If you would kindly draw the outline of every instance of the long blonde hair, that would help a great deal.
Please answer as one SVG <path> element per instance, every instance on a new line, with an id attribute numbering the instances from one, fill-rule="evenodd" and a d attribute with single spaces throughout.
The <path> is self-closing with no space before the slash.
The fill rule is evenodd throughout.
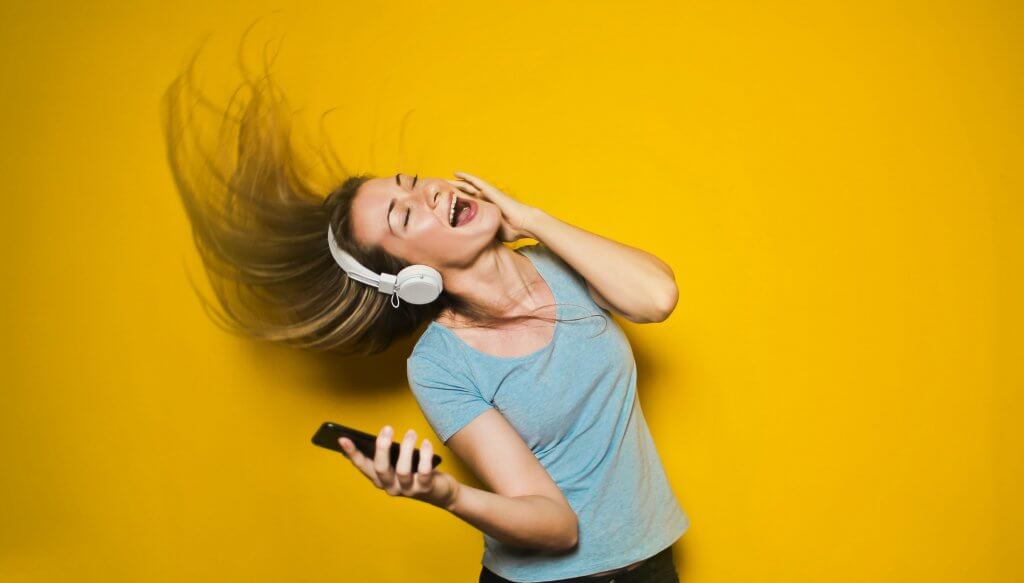
<path id="1" fill-rule="evenodd" d="M 218 302 L 209 301 L 189 279 L 204 308 L 218 326 L 231 333 L 306 348 L 356 354 L 376 354 L 447 309 L 485 328 L 527 319 L 558 320 L 529 314 L 511 317 L 496 316 L 445 291 L 437 301 L 423 306 L 404 303 L 393 309 L 386 294 L 348 278 L 330 255 L 325 228 L 330 224 L 339 246 L 375 272 L 396 273 L 409 264 L 377 248 L 364 248 L 354 243 L 351 233 L 351 205 L 359 187 L 373 175 L 349 173 L 327 141 L 314 156 L 295 146 L 288 102 L 269 74 L 269 64 L 258 76 L 241 69 L 243 79 L 226 106 L 218 107 L 203 95 L 193 81 L 195 57 L 164 93 L 162 108 L 168 162 L 192 228 L 193 238 Z M 312 170 L 318 159 L 328 178 L 318 183 Z M 204 143 L 205 133 L 213 129 L 212 145 Z M 204 124 L 203 114 L 214 116 Z"/>

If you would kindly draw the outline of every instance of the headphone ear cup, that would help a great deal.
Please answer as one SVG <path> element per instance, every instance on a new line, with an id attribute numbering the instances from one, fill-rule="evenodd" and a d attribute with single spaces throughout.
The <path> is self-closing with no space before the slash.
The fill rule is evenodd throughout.
<path id="1" fill-rule="evenodd" d="M 403 269 L 398 273 L 396 286 L 397 294 L 400 299 L 409 303 L 419 305 L 431 303 L 439 297 L 443 290 L 443 285 L 441 274 L 433 268 L 425 265 L 412 265 Z"/>

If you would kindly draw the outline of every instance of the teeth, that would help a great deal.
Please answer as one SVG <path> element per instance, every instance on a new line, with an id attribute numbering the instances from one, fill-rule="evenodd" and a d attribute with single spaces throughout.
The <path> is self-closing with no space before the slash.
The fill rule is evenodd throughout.
<path id="1" fill-rule="evenodd" d="M 455 209 L 458 198 L 457 194 L 453 194 L 450 211 L 449 216 L 449 224 L 454 226 Z"/>

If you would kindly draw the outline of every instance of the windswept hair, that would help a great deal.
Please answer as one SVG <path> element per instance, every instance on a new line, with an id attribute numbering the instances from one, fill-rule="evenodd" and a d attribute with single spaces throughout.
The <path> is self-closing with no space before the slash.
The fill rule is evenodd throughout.
<path id="1" fill-rule="evenodd" d="M 408 335 L 447 308 L 481 326 L 528 319 L 556 320 L 532 315 L 499 318 L 446 292 L 432 304 L 415 305 L 404 302 L 393 309 L 389 296 L 349 278 L 331 256 L 327 239 L 328 224 L 333 228 L 338 245 L 374 272 L 396 273 L 409 264 L 377 248 L 367 249 L 353 243 L 350 209 L 358 188 L 373 175 L 349 173 L 327 140 L 315 153 L 298 148 L 293 133 L 291 112 L 281 89 L 272 81 L 267 63 L 258 76 L 241 67 L 242 81 L 223 108 L 206 98 L 197 87 L 193 75 L 197 54 L 164 93 L 162 116 L 169 165 L 192 229 L 193 238 L 217 301 L 209 301 L 189 278 L 205 310 L 219 327 L 233 334 L 305 348 L 355 354 L 371 354 L 385 350 L 392 342 Z"/>

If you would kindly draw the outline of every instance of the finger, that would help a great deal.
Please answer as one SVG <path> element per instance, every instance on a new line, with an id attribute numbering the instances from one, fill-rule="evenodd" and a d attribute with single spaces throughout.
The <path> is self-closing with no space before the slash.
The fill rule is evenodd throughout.
<path id="1" fill-rule="evenodd" d="M 398 459 L 396 463 L 395 472 L 398 482 L 403 490 L 408 490 L 413 485 L 413 477 L 411 471 L 411 463 L 413 450 L 415 446 L 416 434 L 413 429 L 409 429 L 405 435 L 401 445 Z"/>
<path id="2" fill-rule="evenodd" d="M 393 482 L 393 473 L 390 464 L 390 452 L 392 427 L 386 425 L 381 431 L 377 438 L 375 454 L 373 465 L 374 470 L 380 482 L 386 486 Z"/>
<path id="3" fill-rule="evenodd" d="M 432 456 L 433 458 L 432 446 L 428 440 L 423 439 L 420 449 L 420 455 L 416 479 L 420 486 L 428 490 L 432 487 L 433 471 Z"/>
<path id="4" fill-rule="evenodd" d="M 479 189 L 467 182 L 463 181 L 459 181 L 447 180 L 448 183 L 458 188 L 462 191 L 472 194 L 479 194 Z"/>
<path id="5" fill-rule="evenodd" d="M 473 193 L 479 193 L 480 189 L 476 185 L 464 178 L 459 178 L 456 180 L 446 180 L 451 184 L 456 186 L 463 190 L 467 190 Z"/>
<path id="6" fill-rule="evenodd" d="M 343 437 L 338 440 L 348 456 L 351 463 L 377 487 L 382 487 L 374 471 L 372 460 L 369 459 L 358 450 L 348 438 Z"/>
<path id="7" fill-rule="evenodd" d="M 446 179 L 446 181 L 453 185 L 460 187 L 476 189 L 477 187 L 468 181 L 462 178 L 458 178 L 453 180 L 451 179 Z"/>
<path id="8" fill-rule="evenodd" d="M 462 178 L 468 182 L 481 189 L 484 189 L 490 185 L 487 182 L 480 178 L 468 173 L 456 171 L 454 175 L 460 178 Z"/>
<path id="9" fill-rule="evenodd" d="M 368 461 L 364 455 L 354 445 L 348 438 L 344 437 L 339 438 L 339 443 L 350 461 L 358 467 L 363 467 Z"/>
<path id="10" fill-rule="evenodd" d="M 348 438 L 342 437 L 338 439 L 339 444 L 346 456 L 352 463 L 356 463 L 357 455 L 361 456 L 363 454 L 354 448 L 352 442 Z"/>

